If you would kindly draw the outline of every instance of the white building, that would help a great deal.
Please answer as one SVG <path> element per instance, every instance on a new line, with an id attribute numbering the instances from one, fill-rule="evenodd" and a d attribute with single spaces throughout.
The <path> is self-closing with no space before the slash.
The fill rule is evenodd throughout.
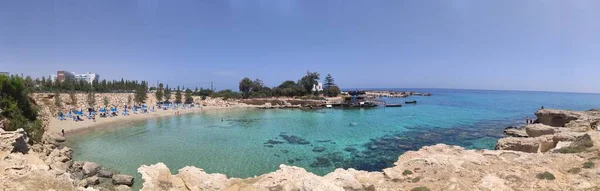
<path id="1" fill-rule="evenodd" d="M 320 92 L 323 91 L 323 84 L 321 82 L 317 82 L 317 84 L 314 84 L 312 90 L 312 92 L 318 92 L 316 91 Z"/>
<path id="2" fill-rule="evenodd" d="M 57 80 L 61 82 L 68 78 L 71 79 L 78 80 L 76 81 L 82 80 L 87 82 L 91 84 L 94 80 L 98 80 L 100 76 L 99 75 L 99 74 L 88 72 L 89 73 L 78 74 L 66 71 L 57 71 L 57 74 L 55 75 L 51 75 L 52 80 L 55 81 Z"/>
<path id="3" fill-rule="evenodd" d="M 87 82 L 91 84 L 94 81 L 99 79 L 99 75 L 95 73 L 93 73 L 87 72 L 89 73 L 79 74 L 75 74 L 75 79 L 78 80 L 82 80 Z"/>

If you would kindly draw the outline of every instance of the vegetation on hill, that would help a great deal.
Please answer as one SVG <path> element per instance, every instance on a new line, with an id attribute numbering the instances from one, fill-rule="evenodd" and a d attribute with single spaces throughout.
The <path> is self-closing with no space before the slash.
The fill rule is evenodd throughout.
<path id="1" fill-rule="evenodd" d="M 253 81 L 247 77 L 242 79 L 239 84 L 239 91 L 241 92 L 242 98 L 259 98 L 276 96 L 277 97 L 295 97 L 313 95 L 317 96 L 322 95 L 330 97 L 335 97 L 340 94 L 340 90 L 334 82 L 334 78 L 329 73 L 325 79 L 325 86 L 323 91 L 313 91 L 313 88 L 317 85 L 320 78 L 319 74 L 315 72 L 306 72 L 308 73 L 296 82 L 290 80 L 282 82 L 280 85 L 273 88 L 266 87 L 260 79 L 257 79 Z"/>
<path id="2" fill-rule="evenodd" d="M 12 131 L 21 128 L 25 130 L 30 138 L 30 142 L 39 142 L 44 132 L 43 126 L 41 120 L 37 119 L 38 115 L 37 113 L 39 109 L 28 95 L 32 86 L 26 84 L 23 78 L 16 76 L 8 76 L 0 75 L 0 121 L 0 125 L 5 130 Z"/>

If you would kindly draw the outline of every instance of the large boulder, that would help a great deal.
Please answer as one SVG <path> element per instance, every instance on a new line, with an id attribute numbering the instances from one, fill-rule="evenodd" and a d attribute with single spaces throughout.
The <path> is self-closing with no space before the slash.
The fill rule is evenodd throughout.
<path id="1" fill-rule="evenodd" d="M 499 139 L 495 147 L 496 150 L 509 150 L 526 152 L 530 153 L 534 153 L 538 152 L 539 146 L 540 148 L 539 140 L 535 138 L 523 138 L 509 137 L 505 137 L 507 138 L 503 138 Z"/>
<path id="2" fill-rule="evenodd" d="M 117 174 L 112 176 L 112 181 L 114 185 L 125 185 L 129 186 L 133 185 L 133 181 L 134 181 L 133 177 L 129 175 Z"/>
<path id="3" fill-rule="evenodd" d="M 105 178 L 112 178 L 113 174 L 113 172 L 109 170 L 105 169 L 102 169 L 98 171 L 97 176 Z"/>
<path id="4" fill-rule="evenodd" d="M 508 136 L 515 137 L 528 137 L 528 135 L 525 130 L 524 128 L 520 128 L 514 127 L 510 126 L 512 127 L 507 127 L 505 128 L 503 133 Z"/>
<path id="5" fill-rule="evenodd" d="M 583 114 L 582 112 L 578 112 L 566 110 L 545 109 L 541 109 L 541 110 L 536 111 L 537 122 L 540 123 L 551 126 L 556 127 L 563 127 L 568 123 L 571 121 L 579 119 Z"/>
<path id="6" fill-rule="evenodd" d="M 536 137 L 539 143 L 539 152 L 545 152 L 550 151 L 550 150 L 555 148 L 558 142 L 554 140 L 554 135 L 543 135 L 545 136 Z"/>
<path id="7" fill-rule="evenodd" d="M 101 166 L 95 163 L 91 162 L 85 162 L 82 167 L 84 175 L 88 176 L 92 176 L 96 174 L 100 168 Z"/>
<path id="8" fill-rule="evenodd" d="M 18 152 L 26 154 L 29 150 L 29 148 L 27 144 L 28 140 L 25 130 L 21 128 L 14 131 L 5 131 L 2 129 L 0 129 L 0 151 L 11 152 Z"/>
<path id="9" fill-rule="evenodd" d="M 530 124 L 525 127 L 526 134 L 530 137 L 538 137 L 544 135 L 554 134 L 555 130 L 554 129 L 556 128 L 547 125 L 541 124 Z"/>

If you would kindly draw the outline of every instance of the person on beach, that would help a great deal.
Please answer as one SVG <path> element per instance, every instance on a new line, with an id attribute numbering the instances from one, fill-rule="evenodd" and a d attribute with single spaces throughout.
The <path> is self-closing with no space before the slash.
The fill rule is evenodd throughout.
<path id="1" fill-rule="evenodd" d="M 62 133 L 63 138 L 65 136 L 65 132 L 63 128 L 61 131 Z"/>
<path id="2" fill-rule="evenodd" d="M 526 124 L 530 124 L 530 120 L 529 117 L 526 117 Z"/>

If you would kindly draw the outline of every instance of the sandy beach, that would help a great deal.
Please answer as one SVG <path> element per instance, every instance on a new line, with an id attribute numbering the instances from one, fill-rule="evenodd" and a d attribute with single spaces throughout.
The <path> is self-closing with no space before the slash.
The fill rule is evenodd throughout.
<path id="1" fill-rule="evenodd" d="M 207 106 L 175 110 L 171 109 L 167 110 L 157 110 L 154 112 L 133 114 L 133 113 L 127 116 L 119 115 L 115 117 L 100 118 L 97 114 L 95 123 L 92 119 L 84 119 L 84 121 L 76 122 L 70 119 L 59 121 L 56 117 L 51 119 L 48 129 L 49 131 L 59 133 L 64 130 L 66 136 L 102 129 L 115 128 L 127 124 L 154 118 L 165 117 L 194 113 L 197 113 L 211 111 L 227 110 L 249 108 L 251 109 L 256 107 L 249 105 L 238 105 L 229 107 L 221 106 Z M 179 114 L 175 113 L 179 110 Z"/>

